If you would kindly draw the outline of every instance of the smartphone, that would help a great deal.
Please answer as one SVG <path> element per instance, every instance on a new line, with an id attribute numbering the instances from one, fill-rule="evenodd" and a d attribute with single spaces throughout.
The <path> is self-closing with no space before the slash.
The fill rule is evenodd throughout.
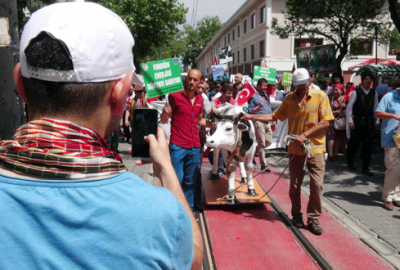
<path id="1" fill-rule="evenodd" d="M 143 160 L 150 160 L 149 149 L 149 143 L 144 140 L 144 136 L 151 134 L 157 136 L 158 120 L 158 111 L 155 109 L 138 108 L 133 110 L 132 133 L 132 157 L 137 157 Z"/>

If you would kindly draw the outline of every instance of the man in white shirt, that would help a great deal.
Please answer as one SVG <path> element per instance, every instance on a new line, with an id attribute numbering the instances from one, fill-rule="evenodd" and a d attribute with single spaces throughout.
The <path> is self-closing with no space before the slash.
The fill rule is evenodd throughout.
<path id="1" fill-rule="evenodd" d="M 350 139 L 348 143 L 347 154 L 347 161 L 349 169 L 354 170 L 356 169 L 354 165 L 354 157 L 359 146 L 362 142 L 362 150 L 361 155 L 363 160 L 362 173 L 368 176 L 373 176 L 369 169 L 369 165 L 372 153 L 373 146 L 374 124 L 375 120 L 374 113 L 378 105 L 378 96 L 375 90 L 371 87 L 373 79 L 373 74 L 368 70 L 364 70 L 361 75 L 362 81 L 362 85 L 355 88 L 355 90 L 350 93 L 349 100 L 346 111 L 346 121 L 350 130 Z"/>

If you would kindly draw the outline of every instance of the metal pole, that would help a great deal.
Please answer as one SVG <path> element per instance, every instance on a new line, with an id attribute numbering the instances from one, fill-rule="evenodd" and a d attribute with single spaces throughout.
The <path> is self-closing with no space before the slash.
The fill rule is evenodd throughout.
<path id="1" fill-rule="evenodd" d="M 0 139 L 11 139 L 16 129 L 25 122 L 24 109 L 24 104 L 22 100 L 16 92 L 13 77 L 13 69 L 19 58 L 18 53 L 19 42 L 18 31 L 17 0 L 0 0 L 0 76 L 1 80 L 0 97 Z"/>
<path id="2" fill-rule="evenodd" d="M 378 55 L 377 57 L 378 49 L 378 31 L 376 23 L 375 25 L 375 39 L 376 43 L 375 50 L 376 58 L 375 56 L 376 60 L 375 58 L 376 61 L 376 64 L 378 64 Z"/>

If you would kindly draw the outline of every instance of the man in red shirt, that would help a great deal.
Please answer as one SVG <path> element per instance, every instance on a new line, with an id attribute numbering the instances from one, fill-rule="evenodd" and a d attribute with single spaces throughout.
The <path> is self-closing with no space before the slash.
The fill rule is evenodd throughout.
<path id="1" fill-rule="evenodd" d="M 233 91 L 234 91 L 233 87 L 229 85 L 225 85 L 222 89 L 222 94 L 220 97 L 213 99 L 212 104 L 211 102 L 212 108 L 212 112 L 216 112 L 216 108 L 220 107 L 226 103 L 229 103 L 233 105 L 235 104 L 235 100 L 233 98 Z"/>
<path id="2" fill-rule="evenodd" d="M 194 199 L 195 187 L 198 176 L 200 148 L 201 146 L 198 125 L 205 127 L 212 127 L 215 125 L 211 122 L 207 122 L 203 115 L 204 108 L 202 95 L 197 91 L 198 86 L 201 82 L 201 72 L 195 68 L 189 71 L 185 81 L 184 90 L 182 91 L 169 94 L 168 98 L 168 102 L 164 107 L 161 117 L 161 123 L 166 123 L 171 116 L 170 154 L 173 166 L 176 172 L 190 207 L 194 209 Z"/>

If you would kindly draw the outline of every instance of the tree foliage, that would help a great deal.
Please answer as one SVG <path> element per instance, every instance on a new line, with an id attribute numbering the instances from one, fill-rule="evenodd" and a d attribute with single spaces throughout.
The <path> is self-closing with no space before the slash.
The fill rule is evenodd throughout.
<path id="1" fill-rule="evenodd" d="M 147 62 L 150 54 L 152 54 L 175 36 L 178 31 L 178 25 L 185 23 L 185 15 L 187 11 L 183 4 L 179 3 L 178 0 L 91 0 L 101 4 L 117 13 L 125 22 L 131 31 L 135 39 L 134 53 L 135 57 L 136 67 L 139 67 L 138 63 Z"/>
<path id="2" fill-rule="evenodd" d="M 193 26 L 187 24 L 183 25 L 183 29 L 179 31 L 173 40 L 170 40 L 170 43 L 166 44 L 165 49 L 163 49 L 163 57 L 165 58 L 172 57 L 180 55 L 183 57 L 183 64 L 190 65 L 194 68 L 196 67 L 195 59 L 201 52 L 207 44 L 221 27 L 222 25 L 218 16 L 206 16 L 201 20 L 197 22 L 196 27 L 191 27 Z"/>
<path id="3" fill-rule="evenodd" d="M 400 32 L 400 3 L 396 0 L 388 0 L 389 5 L 389 9 L 391 16 L 393 22 L 398 31 Z"/>
<path id="4" fill-rule="evenodd" d="M 22 30 L 23 26 L 26 22 L 29 17 L 29 16 L 26 15 L 35 11 L 39 8 L 44 5 L 48 5 L 56 2 L 56 0 L 17 0 L 18 20 L 18 24 L 20 31 Z"/>
<path id="5" fill-rule="evenodd" d="M 375 38 L 375 29 L 378 31 L 379 42 L 388 42 L 384 38 L 386 33 L 391 26 L 387 23 L 380 23 L 384 21 L 385 12 L 382 8 L 385 2 L 384 0 L 288 0 L 286 3 L 287 12 L 284 12 L 285 20 L 284 25 L 278 25 L 277 19 L 273 17 L 271 32 L 278 35 L 282 38 L 287 38 L 290 34 L 297 36 L 307 35 L 312 38 L 316 36 L 322 36 L 331 44 L 335 45 L 337 54 L 336 61 L 337 66 L 336 71 L 341 75 L 341 66 L 342 60 L 349 54 L 349 47 L 351 39 L 368 38 Z"/>
<path id="6" fill-rule="evenodd" d="M 150 56 L 167 42 L 168 42 L 178 33 L 178 25 L 185 23 L 185 15 L 187 11 L 183 4 L 179 3 L 178 0 L 90 0 L 104 6 L 110 9 L 120 16 L 124 20 L 135 39 L 135 45 L 133 51 L 135 58 L 135 66 L 139 69 L 139 64 L 148 60 Z M 43 5 L 54 3 L 57 0 L 18 0 L 19 21 L 23 22 L 27 19 L 23 11 L 26 7 L 31 13 Z"/>

